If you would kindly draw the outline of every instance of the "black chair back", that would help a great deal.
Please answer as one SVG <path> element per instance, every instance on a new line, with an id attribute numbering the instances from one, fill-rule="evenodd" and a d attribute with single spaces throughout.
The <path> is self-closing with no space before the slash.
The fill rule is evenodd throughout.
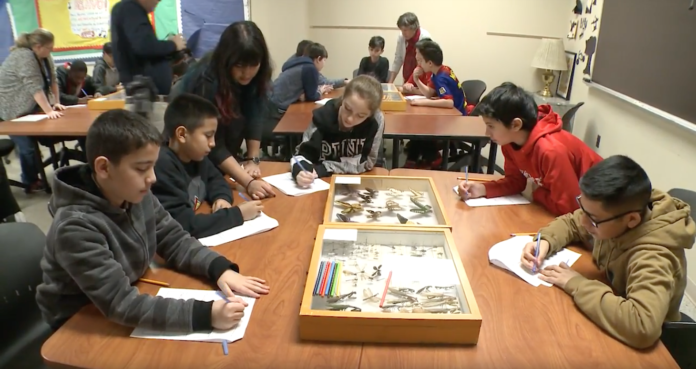
<path id="1" fill-rule="evenodd" d="M 585 102 L 580 102 L 577 104 L 565 113 L 562 117 L 563 130 L 565 130 L 572 133 L 573 127 L 573 119 L 579 108 L 583 106 Z"/>
<path id="2" fill-rule="evenodd" d="M 486 83 L 480 80 L 466 80 L 461 83 L 461 87 L 465 95 L 467 103 L 470 105 L 475 105 L 479 102 L 482 95 L 486 91 L 487 87 Z"/>

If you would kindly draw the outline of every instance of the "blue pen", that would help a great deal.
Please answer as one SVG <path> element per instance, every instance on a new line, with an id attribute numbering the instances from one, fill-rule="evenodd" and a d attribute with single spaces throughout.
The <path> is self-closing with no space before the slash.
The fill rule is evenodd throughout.
<path id="1" fill-rule="evenodd" d="M 245 201 L 247 202 L 250 200 L 241 192 L 238 193 L 241 198 Z"/>
<path id="2" fill-rule="evenodd" d="M 224 355 L 228 355 L 228 342 L 225 338 L 223 341 L 222 339 L 222 346 Z"/>
<path id="3" fill-rule="evenodd" d="M 537 269 L 537 260 L 539 253 L 540 245 L 541 237 L 540 239 L 541 232 L 539 231 L 537 235 L 537 240 L 535 248 L 534 261 L 533 266 L 532 273 L 536 273 Z"/>
<path id="4" fill-rule="evenodd" d="M 84 89 L 81 89 L 82 93 L 83 93 L 84 97 L 87 97 L 88 95 Z"/>
<path id="5" fill-rule="evenodd" d="M 300 160 L 298 160 L 294 155 L 293 158 L 298 165 L 304 173 L 305 172 L 312 174 L 302 165 L 302 164 Z"/>

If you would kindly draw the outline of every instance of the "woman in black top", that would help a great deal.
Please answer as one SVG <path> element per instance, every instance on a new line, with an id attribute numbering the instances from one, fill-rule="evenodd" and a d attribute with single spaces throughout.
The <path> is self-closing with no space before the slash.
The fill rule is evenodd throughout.
<path id="1" fill-rule="evenodd" d="M 205 56 L 188 70 L 186 74 L 173 88 L 170 99 L 183 92 L 199 95 L 215 104 L 220 114 L 215 138 L 216 144 L 209 155 L 210 160 L 224 173 L 246 188 L 247 193 L 255 199 L 275 196 L 271 186 L 260 179 L 261 173 L 259 168 L 260 144 L 263 127 L 263 110 L 267 103 L 267 94 L 270 84 L 272 69 L 270 65 L 269 52 L 262 31 L 252 21 L 240 21 L 232 24 L 224 31 L 214 51 Z M 246 141 L 247 153 L 241 165 L 236 158 L 241 156 L 241 142 Z"/>

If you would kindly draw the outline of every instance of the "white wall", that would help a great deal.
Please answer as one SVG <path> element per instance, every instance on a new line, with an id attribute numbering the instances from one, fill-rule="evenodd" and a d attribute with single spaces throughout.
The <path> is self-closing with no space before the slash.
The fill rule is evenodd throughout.
<path id="1" fill-rule="evenodd" d="M 587 103 L 579 110 L 575 120 L 574 133 L 594 149 L 597 135 L 601 136 L 600 147 L 595 149 L 603 157 L 620 154 L 629 156 L 641 164 L 650 177 L 654 187 L 664 190 L 675 188 L 683 188 L 696 190 L 696 173 L 693 158 L 696 158 L 696 134 L 633 105 L 600 91 L 590 88 L 582 81 L 584 64 L 577 66 L 571 96 L 573 102 L 583 101 Z M 686 292 L 692 301 L 696 301 L 696 249 L 687 250 L 687 256 L 689 284 Z M 584 50 L 584 39 L 573 41 L 566 41 L 566 50 Z M 601 7 L 604 1 L 599 0 L 592 12 L 600 17 L 599 36 L 601 40 Z"/>

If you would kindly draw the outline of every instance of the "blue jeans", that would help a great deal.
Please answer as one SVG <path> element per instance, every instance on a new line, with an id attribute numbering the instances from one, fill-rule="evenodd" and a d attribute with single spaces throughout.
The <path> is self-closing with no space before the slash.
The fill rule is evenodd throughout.
<path id="1" fill-rule="evenodd" d="M 24 184 L 31 184 L 39 180 L 39 171 L 37 167 L 37 157 L 36 146 L 34 138 L 26 136 L 10 136 L 10 138 L 14 143 L 19 155 L 21 170 L 21 179 Z"/>

